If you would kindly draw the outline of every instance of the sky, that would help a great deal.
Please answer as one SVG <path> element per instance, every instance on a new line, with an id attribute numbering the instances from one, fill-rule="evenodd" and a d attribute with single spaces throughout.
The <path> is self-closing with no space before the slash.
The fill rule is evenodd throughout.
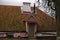
<path id="1" fill-rule="evenodd" d="M 0 5 L 10 5 L 17 6 L 21 6 L 23 2 L 31 2 L 31 4 L 32 6 L 35 1 L 36 3 L 36 0 L 0 0 Z"/>

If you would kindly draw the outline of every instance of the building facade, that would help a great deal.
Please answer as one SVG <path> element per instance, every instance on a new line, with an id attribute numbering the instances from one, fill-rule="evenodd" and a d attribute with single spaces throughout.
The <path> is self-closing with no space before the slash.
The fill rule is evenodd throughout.
<path id="1" fill-rule="evenodd" d="M 0 5 L 0 32 L 7 33 L 5 34 L 10 34 L 10 36 L 12 32 L 12 34 L 15 33 L 23 33 L 32 34 L 32 35 L 29 35 L 32 36 L 33 34 L 34 37 L 35 33 L 37 33 L 44 32 L 44 33 L 41 34 L 45 34 L 45 32 L 51 32 L 56 32 L 56 19 L 53 18 L 48 15 L 36 7 L 31 7 L 30 4 L 31 3 L 25 2 L 24 1 L 23 6 L 12 6 Z M 50 33 L 52 34 L 54 33 Z M 19 40 L 18 38 L 17 40 Z M 34 13 L 34 11 L 35 11 L 35 12 Z M 33 30 L 33 31 L 32 32 L 32 30 Z M 22 34 L 22 35 L 23 35 L 24 34 Z M 40 37 L 40 36 L 39 35 L 39 37 Z M 56 36 L 55 35 L 55 37 L 56 37 Z M 23 40 L 23 39 L 22 38 L 22 40 Z M 33 33 L 33 32 L 34 32 L 34 33 Z"/>

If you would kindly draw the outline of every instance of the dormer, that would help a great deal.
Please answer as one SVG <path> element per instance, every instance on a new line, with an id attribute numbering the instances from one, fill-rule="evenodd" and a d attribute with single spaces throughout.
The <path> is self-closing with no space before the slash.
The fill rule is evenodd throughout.
<path id="1" fill-rule="evenodd" d="M 31 13 L 31 7 L 29 2 L 23 2 L 22 11 L 24 13 Z"/>

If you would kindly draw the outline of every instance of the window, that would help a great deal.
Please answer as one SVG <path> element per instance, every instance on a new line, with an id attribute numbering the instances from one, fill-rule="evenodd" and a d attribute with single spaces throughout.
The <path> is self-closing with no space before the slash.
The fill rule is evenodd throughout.
<path id="1" fill-rule="evenodd" d="M 1 33 L 0 31 L 0 37 L 6 37 L 6 34 L 5 33 Z"/>
<path id="2" fill-rule="evenodd" d="M 7 36 L 9 38 L 13 38 L 13 34 L 12 33 L 8 33 Z"/>

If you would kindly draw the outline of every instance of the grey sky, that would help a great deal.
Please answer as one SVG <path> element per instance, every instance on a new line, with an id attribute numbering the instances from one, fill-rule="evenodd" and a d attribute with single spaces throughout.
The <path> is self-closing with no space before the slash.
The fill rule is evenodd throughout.
<path id="1" fill-rule="evenodd" d="M 18 6 L 22 5 L 23 2 L 31 2 L 33 6 L 33 3 L 37 0 L 0 0 L 0 5 L 11 5 Z"/>

